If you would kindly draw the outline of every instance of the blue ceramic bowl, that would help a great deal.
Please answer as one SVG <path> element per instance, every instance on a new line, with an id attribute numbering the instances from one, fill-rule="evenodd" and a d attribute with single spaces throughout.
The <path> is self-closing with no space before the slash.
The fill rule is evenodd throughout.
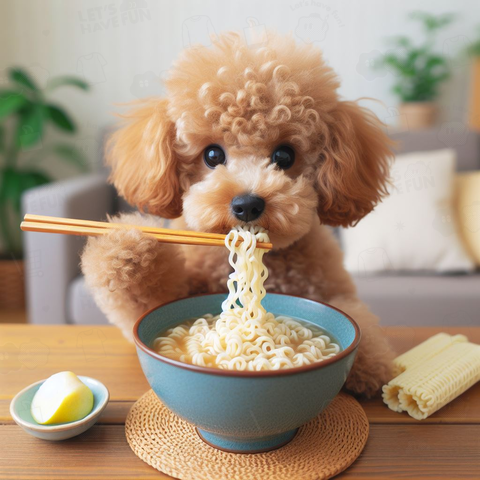
<path id="1" fill-rule="evenodd" d="M 360 328 L 349 316 L 334 307 L 307 299 L 293 296 L 268 293 L 262 303 L 266 310 L 278 315 L 284 315 L 305 320 L 319 326 L 335 337 L 342 347 L 342 351 L 334 357 L 319 363 L 285 370 L 252 372 L 223 370 L 187 364 L 162 356 L 150 348 L 158 334 L 189 319 L 198 318 L 208 313 L 219 314 L 226 294 L 201 295 L 178 300 L 158 307 L 148 312 L 137 321 L 134 327 L 134 336 L 138 356 L 145 375 L 155 393 L 166 406 L 176 414 L 197 427 L 198 433 L 206 443 L 226 451 L 251 453 L 270 450 L 284 445 L 294 437 L 299 427 L 313 418 L 326 408 L 342 387 L 352 366 L 360 339 Z"/>
<path id="2" fill-rule="evenodd" d="M 90 388 L 94 397 L 94 402 L 92 410 L 87 416 L 77 421 L 59 424 L 45 425 L 38 424 L 34 419 L 31 413 L 31 403 L 36 392 L 45 381 L 45 379 L 30 385 L 18 393 L 13 399 L 10 405 L 10 413 L 15 422 L 28 433 L 36 437 L 43 439 L 56 441 L 71 438 L 84 432 L 94 425 L 107 405 L 109 398 L 109 390 L 99 381 L 90 377 L 78 376 L 81 381 Z"/>

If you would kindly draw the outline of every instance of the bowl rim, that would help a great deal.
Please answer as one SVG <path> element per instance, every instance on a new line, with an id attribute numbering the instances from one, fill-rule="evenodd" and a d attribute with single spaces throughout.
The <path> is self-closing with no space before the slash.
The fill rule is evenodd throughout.
<path id="1" fill-rule="evenodd" d="M 110 396 L 108 388 L 100 381 L 94 378 L 86 376 L 78 375 L 78 378 L 83 381 L 82 379 L 88 379 L 88 380 L 98 384 L 105 389 L 105 395 L 99 403 L 97 408 L 93 409 L 88 415 L 83 418 L 73 422 L 48 425 L 42 425 L 27 421 L 18 416 L 15 410 L 16 405 L 22 395 L 36 386 L 45 382 L 48 378 L 32 383 L 18 392 L 10 402 L 10 414 L 15 422 L 19 425 L 35 431 L 44 432 L 57 432 L 71 430 L 82 425 L 102 413 L 108 403 Z"/>
<path id="2" fill-rule="evenodd" d="M 192 371 L 206 374 L 233 377 L 247 377 L 252 378 L 281 376 L 307 372 L 323 368 L 341 360 L 346 357 L 358 347 L 361 337 L 361 332 L 360 328 L 353 318 L 341 310 L 327 303 L 295 295 L 286 294 L 275 292 L 267 292 L 267 295 L 274 295 L 297 298 L 311 302 L 320 304 L 337 311 L 343 315 L 352 325 L 355 331 L 355 337 L 349 346 L 338 354 L 330 358 L 323 361 L 299 367 L 277 370 L 247 371 L 217 369 L 210 367 L 206 367 L 185 363 L 177 360 L 171 359 L 156 352 L 140 340 L 138 332 L 139 327 L 142 321 L 154 311 L 169 304 L 188 299 L 200 297 L 227 294 L 227 292 L 214 293 L 191 295 L 167 302 L 154 307 L 143 314 L 139 318 L 135 323 L 133 329 L 133 336 L 135 345 L 145 353 L 156 359 L 173 366 Z"/>

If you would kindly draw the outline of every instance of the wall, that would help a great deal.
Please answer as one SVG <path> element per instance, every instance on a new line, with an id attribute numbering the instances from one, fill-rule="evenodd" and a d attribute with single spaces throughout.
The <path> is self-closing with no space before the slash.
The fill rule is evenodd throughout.
<path id="1" fill-rule="evenodd" d="M 480 23 L 480 5 L 477 0 L 396 1 L 376 0 L 349 1 L 317 0 L 253 0 L 233 1 L 207 0 L 198 1 L 188 0 L 163 1 L 145 0 L 36 0 L 3 0 L 0 5 L 0 85 L 4 79 L 5 68 L 13 64 L 27 67 L 37 74 L 41 84 L 50 76 L 74 73 L 83 76 L 92 83 L 92 91 L 88 95 L 66 87 L 55 94 L 55 100 L 68 106 L 80 125 L 80 133 L 76 141 L 94 162 L 99 145 L 99 128 L 112 122 L 112 112 L 119 110 L 114 104 L 150 94 L 162 94 L 162 87 L 155 82 L 163 76 L 180 50 L 195 38 L 209 43 L 207 33 L 234 29 L 249 33 L 249 25 L 265 26 L 284 32 L 292 31 L 299 41 L 312 41 L 323 49 L 326 58 L 342 79 L 341 92 L 345 98 L 374 97 L 384 103 L 367 102 L 381 119 L 394 126 L 396 99 L 389 91 L 393 78 L 392 73 L 374 74 L 366 65 L 386 49 L 384 37 L 396 34 L 418 35 L 419 29 L 415 23 L 405 22 L 408 11 L 421 9 L 436 13 L 454 11 L 458 16 L 457 21 L 442 33 L 438 47 L 451 55 L 454 63 L 453 77 L 443 90 L 441 102 L 443 119 L 464 121 L 467 116 L 468 60 L 456 58 L 454 54 L 464 43 L 475 36 L 475 26 Z M 55 167 L 55 172 L 59 177 L 72 173 Z"/>

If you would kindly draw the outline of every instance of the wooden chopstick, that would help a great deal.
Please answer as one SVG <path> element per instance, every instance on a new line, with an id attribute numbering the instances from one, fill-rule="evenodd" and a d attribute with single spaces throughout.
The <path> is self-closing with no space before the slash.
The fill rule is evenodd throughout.
<path id="1" fill-rule="evenodd" d="M 212 246 L 224 246 L 225 235 L 219 234 L 211 234 L 204 232 L 185 231 L 150 227 L 84 220 L 42 216 L 26 214 L 20 227 L 24 231 L 66 234 L 72 235 L 99 236 L 106 234 L 112 229 L 133 228 L 138 229 L 164 243 Z M 268 250 L 272 248 L 272 243 L 258 243 L 256 247 Z"/>
<path id="2" fill-rule="evenodd" d="M 48 223 L 53 224 L 79 226 L 113 229 L 114 228 L 135 228 L 146 233 L 151 233 L 201 238 L 216 239 L 224 241 L 225 235 L 213 233 L 191 231 L 185 230 L 175 230 L 166 228 L 128 225 L 130 224 L 114 223 L 97 221 L 46 216 L 30 214 L 25 214 L 24 221 L 29 222 Z"/>
<path id="3" fill-rule="evenodd" d="M 24 222 L 21 223 L 21 228 L 23 231 L 27 231 L 47 233 L 56 233 L 83 236 L 100 236 L 105 234 L 113 229 L 84 226 L 65 225 L 40 222 Z M 195 237 L 188 237 L 184 236 L 168 235 L 146 232 L 146 234 L 152 236 L 162 243 L 168 243 L 194 245 L 219 246 L 224 246 L 223 240 Z"/>

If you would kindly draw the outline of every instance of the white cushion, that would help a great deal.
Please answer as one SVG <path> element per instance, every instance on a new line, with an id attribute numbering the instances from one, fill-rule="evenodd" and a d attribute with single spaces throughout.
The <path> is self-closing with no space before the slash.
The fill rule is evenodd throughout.
<path id="1" fill-rule="evenodd" d="M 342 230 L 342 240 L 345 253 L 344 262 L 347 269 L 354 273 L 364 274 L 372 272 L 399 270 L 426 270 L 442 272 L 463 271 L 473 271 L 474 264 L 465 251 L 459 238 L 453 206 L 453 196 L 456 155 L 454 150 L 446 149 L 435 151 L 414 153 L 398 156 L 392 165 L 391 176 L 393 186 L 389 189 L 390 195 L 354 227 Z"/>

